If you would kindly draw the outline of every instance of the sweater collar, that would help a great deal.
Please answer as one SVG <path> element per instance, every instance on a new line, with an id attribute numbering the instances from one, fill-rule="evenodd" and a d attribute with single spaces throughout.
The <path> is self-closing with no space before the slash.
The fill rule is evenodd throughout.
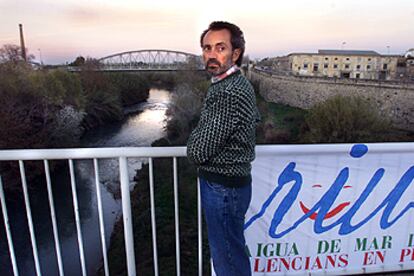
<path id="1" fill-rule="evenodd" d="M 217 76 L 213 76 L 211 79 L 211 81 L 213 84 L 218 82 L 231 75 L 239 71 L 241 69 L 236 65 L 234 65 L 231 67 L 225 72 Z"/>

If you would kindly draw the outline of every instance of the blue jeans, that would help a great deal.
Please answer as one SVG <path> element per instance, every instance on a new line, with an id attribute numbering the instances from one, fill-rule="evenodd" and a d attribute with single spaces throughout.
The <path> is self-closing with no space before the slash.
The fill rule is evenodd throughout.
<path id="1" fill-rule="evenodd" d="M 245 249 L 244 226 L 245 215 L 250 203 L 252 190 L 251 183 L 240 188 L 232 188 L 200 178 L 200 187 L 201 199 L 207 226 L 209 244 L 211 257 L 212 257 L 214 270 L 217 276 L 238 276 L 251 275 L 250 261 Z"/>

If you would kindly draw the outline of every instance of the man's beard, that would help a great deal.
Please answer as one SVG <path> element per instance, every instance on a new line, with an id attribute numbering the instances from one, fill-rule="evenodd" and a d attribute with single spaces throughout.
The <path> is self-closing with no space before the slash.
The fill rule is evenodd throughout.
<path id="1" fill-rule="evenodd" d="M 231 61 L 230 59 L 227 60 L 225 64 L 221 64 L 217 59 L 212 58 L 207 61 L 205 68 L 209 74 L 210 74 L 213 76 L 217 76 L 225 72 L 232 66 Z"/>

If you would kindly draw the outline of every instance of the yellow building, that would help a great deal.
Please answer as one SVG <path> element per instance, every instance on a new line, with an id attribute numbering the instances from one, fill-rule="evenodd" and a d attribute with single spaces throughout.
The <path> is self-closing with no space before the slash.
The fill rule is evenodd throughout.
<path id="1" fill-rule="evenodd" d="M 288 55 L 290 69 L 293 74 L 305 76 L 333 77 L 344 78 L 366 79 L 383 80 L 392 80 L 397 79 L 397 70 L 398 60 L 402 56 L 394 55 L 381 55 L 374 51 L 339 50 L 319 50 L 318 53 L 293 53 Z"/>

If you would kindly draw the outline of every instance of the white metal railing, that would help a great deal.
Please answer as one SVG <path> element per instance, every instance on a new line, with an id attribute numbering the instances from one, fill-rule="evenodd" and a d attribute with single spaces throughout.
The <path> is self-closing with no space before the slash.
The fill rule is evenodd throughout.
<path id="1" fill-rule="evenodd" d="M 50 210 L 59 274 L 64 276 L 64 271 L 55 210 L 52 189 L 52 185 L 48 160 L 68 160 L 77 235 L 82 275 L 87 275 L 86 262 L 80 220 L 74 165 L 74 160 L 81 159 L 93 159 L 96 191 L 98 205 L 99 223 L 105 275 L 109 275 L 108 261 L 103 216 L 102 198 L 100 188 L 98 159 L 115 158 L 119 159 L 119 166 L 121 191 L 122 209 L 128 275 L 136 275 L 133 233 L 128 170 L 128 158 L 144 157 L 149 159 L 150 194 L 152 235 L 154 266 L 154 274 L 158 276 L 158 262 L 154 194 L 153 158 L 162 157 L 173 157 L 174 202 L 177 275 L 180 275 L 180 250 L 179 227 L 178 176 L 177 158 L 186 156 L 186 147 L 142 147 L 138 148 L 100 148 L 25 150 L 0 150 L 0 161 L 18 161 L 23 189 L 24 198 L 36 273 L 38 275 L 42 275 L 39 259 L 35 231 L 33 224 L 32 212 L 28 193 L 24 161 L 33 160 L 43 160 L 45 172 Z M 0 198 L 7 239 L 14 276 L 19 274 L 10 226 L 2 180 L 0 175 Z M 202 275 L 202 240 L 200 195 L 198 190 L 197 202 L 198 206 L 198 256 L 199 275 Z"/>
<path id="2" fill-rule="evenodd" d="M 0 150 L 0 161 L 17 161 L 19 165 L 27 217 L 34 260 L 37 275 L 41 275 L 36 238 L 26 180 L 24 161 L 33 160 L 43 160 L 47 186 L 48 198 L 52 223 L 56 255 L 60 275 L 64 275 L 64 269 L 63 265 L 53 197 L 49 166 L 49 160 L 68 160 L 69 165 L 74 212 L 82 273 L 86 276 L 85 258 L 76 189 L 76 182 L 73 161 L 80 159 L 89 159 L 93 160 L 99 219 L 99 226 L 105 275 L 109 275 L 107 252 L 105 241 L 105 236 L 98 164 L 98 159 L 115 158 L 119 159 L 119 165 L 124 233 L 128 275 L 136 275 L 136 273 L 131 208 L 128 169 L 128 158 L 142 157 L 149 159 L 150 195 L 153 253 L 154 265 L 154 274 L 158 276 L 158 264 L 155 209 L 154 198 L 153 158 L 167 157 L 173 159 L 173 182 L 176 250 L 176 273 L 180 276 L 180 257 L 178 183 L 178 176 L 177 158 L 186 156 L 186 147 L 136 147 L 134 148 L 101 148 L 22 150 Z M 297 145 L 263 146 L 256 146 L 256 156 L 261 156 L 288 153 L 299 155 L 305 155 L 316 152 L 333 154 L 350 148 L 348 144 L 325 144 L 323 145 L 314 145 L 307 147 L 297 147 Z M 0 175 L 0 199 L 8 246 L 14 275 L 19 275 L 10 227 L 2 181 Z M 198 264 L 198 275 L 202 276 L 202 223 L 199 182 L 197 186 Z M 406 151 L 406 143 L 388 143 L 393 144 L 392 152 Z M 386 153 L 390 149 L 372 144 L 370 148 L 377 148 Z"/>

